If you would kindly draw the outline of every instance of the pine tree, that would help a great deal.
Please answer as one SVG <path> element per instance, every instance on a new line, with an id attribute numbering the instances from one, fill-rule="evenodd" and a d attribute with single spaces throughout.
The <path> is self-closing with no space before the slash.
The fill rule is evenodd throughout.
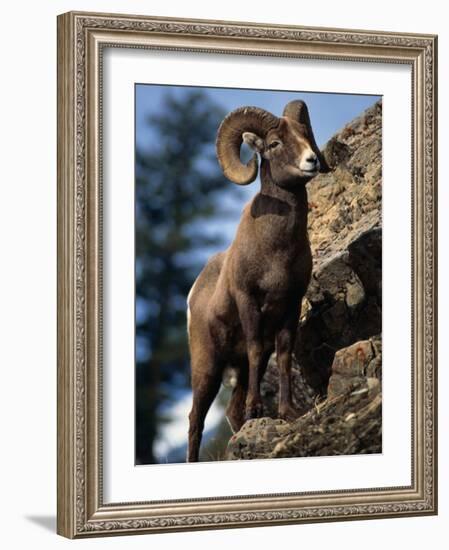
<path id="1" fill-rule="evenodd" d="M 136 461 L 142 464 L 155 462 L 153 447 L 160 425 L 169 406 L 189 383 L 189 359 L 186 329 L 186 297 L 195 278 L 203 266 L 206 252 L 220 243 L 221 237 L 207 230 L 207 220 L 220 216 L 219 199 L 226 193 L 239 193 L 237 189 L 224 179 L 217 163 L 214 146 L 217 129 L 225 113 L 203 91 L 187 91 L 182 98 L 167 94 L 162 111 L 149 117 L 148 136 L 152 147 L 148 150 L 136 150 Z"/>

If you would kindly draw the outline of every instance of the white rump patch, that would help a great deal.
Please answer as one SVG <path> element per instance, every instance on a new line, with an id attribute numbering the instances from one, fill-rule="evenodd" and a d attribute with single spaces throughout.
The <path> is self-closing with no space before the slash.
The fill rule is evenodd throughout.
<path id="1" fill-rule="evenodd" d="M 190 320 L 191 322 L 190 308 L 191 307 L 187 306 L 187 312 L 186 310 L 187 318 L 187 332 L 190 338 Z"/>
<path id="2" fill-rule="evenodd" d="M 187 332 L 190 337 L 190 324 L 191 318 L 190 307 L 189 303 L 197 281 L 195 280 L 188 294 L 187 299 L 187 313 L 186 311 L 187 317 Z"/>
<path id="3" fill-rule="evenodd" d="M 196 284 L 197 280 L 196 279 L 192 286 L 188 294 L 187 299 L 187 304 L 189 307 L 190 300 Z"/>

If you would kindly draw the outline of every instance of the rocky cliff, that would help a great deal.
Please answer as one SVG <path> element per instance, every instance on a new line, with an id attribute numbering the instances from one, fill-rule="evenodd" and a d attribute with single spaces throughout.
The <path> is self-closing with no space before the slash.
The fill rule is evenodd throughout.
<path id="1" fill-rule="evenodd" d="M 294 402 L 301 416 L 291 424 L 277 418 L 278 376 L 275 358 L 271 359 L 261 387 L 264 403 L 264 418 L 248 421 L 229 441 L 226 453 L 226 459 L 244 459 L 368 453 L 381 452 L 381 408 L 382 404 L 381 375 L 382 368 L 381 323 L 382 280 L 381 273 L 382 247 L 381 215 L 382 145 L 382 102 L 377 103 L 333 136 L 324 149 L 325 157 L 333 169 L 331 173 L 318 176 L 309 185 L 309 234 L 314 260 L 313 277 L 303 303 L 293 366 L 293 386 Z"/>

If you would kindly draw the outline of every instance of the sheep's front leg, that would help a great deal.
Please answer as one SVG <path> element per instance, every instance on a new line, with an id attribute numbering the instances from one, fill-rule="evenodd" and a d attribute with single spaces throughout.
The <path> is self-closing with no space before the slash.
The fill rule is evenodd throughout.
<path id="1" fill-rule="evenodd" d="M 259 374 L 263 367 L 263 362 L 264 356 L 262 343 L 258 341 L 251 341 L 247 344 L 249 367 L 249 373 L 248 390 L 245 408 L 245 420 L 256 418 L 263 416 L 263 406 L 260 394 L 260 386 L 259 382 L 260 378 L 260 374 Z"/>
<path id="2" fill-rule="evenodd" d="M 263 337 L 262 318 L 260 310 L 256 302 L 246 295 L 241 295 L 237 302 L 242 329 L 246 340 L 247 353 L 248 359 L 248 388 L 245 406 L 245 420 L 261 417 L 263 414 L 263 406 L 260 394 L 260 380 L 265 366 L 266 358 L 263 347 Z"/>
<path id="3" fill-rule="evenodd" d="M 286 420 L 292 420 L 296 418 L 300 415 L 300 411 L 295 410 L 292 399 L 291 376 L 291 359 L 294 347 L 298 322 L 297 314 L 289 316 L 284 325 L 277 334 L 276 341 L 276 350 L 277 362 L 280 379 L 279 384 L 280 388 L 279 403 L 279 417 Z"/>

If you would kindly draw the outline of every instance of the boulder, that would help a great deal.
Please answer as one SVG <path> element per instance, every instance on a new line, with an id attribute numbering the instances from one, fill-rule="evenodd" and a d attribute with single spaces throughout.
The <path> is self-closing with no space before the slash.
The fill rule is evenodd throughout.
<path id="1" fill-rule="evenodd" d="M 309 411 L 290 423 L 283 420 L 272 418 L 261 418 L 248 421 L 229 441 L 226 453 L 226 460 L 245 459 L 300 457 L 380 453 L 382 449 L 382 397 L 380 373 L 381 355 L 381 341 L 378 336 L 369 340 L 358 342 L 337 352 L 332 365 L 328 395 L 326 399 L 314 405 Z"/>

